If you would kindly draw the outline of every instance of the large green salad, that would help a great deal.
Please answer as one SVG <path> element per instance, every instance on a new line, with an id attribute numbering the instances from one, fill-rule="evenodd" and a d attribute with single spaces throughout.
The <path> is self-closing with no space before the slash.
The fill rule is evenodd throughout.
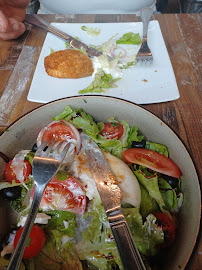
<path id="1" fill-rule="evenodd" d="M 177 226 L 177 214 L 183 201 L 183 195 L 180 188 L 180 172 L 178 167 L 169 157 L 169 149 L 164 145 L 155 142 L 151 142 L 147 139 L 146 134 L 140 134 L 138 126 L 129 126 L 127 122 L 123 120 L 119 122 L 112 116 L 102 122 L 96 123 L 93 117 L 80 108 L 76 110 L 68 106 L 60 114 L 51 119 L 49 124 L 41 130 L 31 150 L 23 149 L 6 164 L 4 180 L 0 182 L 0 196 L 11 201 L 11 206 L 18 215 L 16 222 L 9 235 L 2 241 L 1 246 L 0 268 L 5 268 L 21 234 L 33 198 L 34 190 L 32 171 L 32 162 L 36 149 L 41 143 L 50 139 L 61 140 L 73 143 L 72 158 L 64 161 L 56 175 L 47 186 L 43 196 L 37 216 L 26 247 L 20 269 L 36 270 L 41 269 L 55 270 L 60 269 L 99 269 L 104 270 L 117 269 L 123 269 L 113 236 L 106 215 L 84 152 L 80 135 L 81 131 L 87 133 L 101 148 L 116 178 L 122 192 L 122 210 L 130 228 L 135 242 L 147 268 L 152 269 L 155 263 L 155 259 L 161 250 L 167 248 L 174 243 Z"/>

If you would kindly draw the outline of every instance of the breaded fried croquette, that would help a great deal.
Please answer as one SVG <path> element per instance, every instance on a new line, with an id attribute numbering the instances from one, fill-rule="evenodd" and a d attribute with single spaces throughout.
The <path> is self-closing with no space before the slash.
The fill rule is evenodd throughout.
<path id="1" fill-rule="evenodd" d="M 44 63 L 45 69 L 48 75 L 59 78 L 79 78 L 89 76 L 93 73 L 93 64 L 90 58 L 86 55 L 79 51 L 72 49 L 67 49 L 63 50 L 57 51 L 53 53 L 46 57 L 45 56 Z"/>

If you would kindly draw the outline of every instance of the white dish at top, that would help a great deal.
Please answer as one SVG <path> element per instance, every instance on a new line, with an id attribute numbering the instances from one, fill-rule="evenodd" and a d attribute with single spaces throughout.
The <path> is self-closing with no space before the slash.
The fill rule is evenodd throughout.
<path id="1" fill-rule="evenodd" d="M 144 104 L 164 102 L 174 100 L 180 97 L 174 73 L 162 35 L 158 21 L 151 21 L 149 25 L 148 38 L 148 43 L 153 55 L 154 60 L 152 64 L 147 64 L 139 63 L 129 69 L 123 70 L 123 76 L 120 80 L 116 82 L 117 87 L 115 88 L 106 89 L 104 94 L 132 101 L 138 104 Z M 49 76 L 46 72 L 44 66 L 44 58 L 50 54 L 51 48 L 55 51 L 65 49 L 65 41 L 50 33 L 48 33 L 45 40 L 36 68 L 28 96 L 28 100 L 35 102 L 46 103 L 58 99 L 78 95 L 78 91 L 81 90 L 90 85 L 93 80 L 93 76 L 77 79 L 60 79 Z M 117 39 L 127 32 L 139 33 L 142 39 L 142 22 L 137 22 L 135 23 L 104 23 L 82 24 L 78 23 L 74 24 L 70 23 L 53 23 L 52 25 L 58 28 L 74 37 L 79 37 L 80 40 L 88 45 L 100 45 L 118 33 Z M 94 38 L 80 28 L 83 26 L 100 28 L 100 34 Z M 140 46 L 134 45 L 125 45 L 129 52 L 133 49 L 133 53 L 137 53 Z M 95 93 L 95 95 L 103 95 L 103 93 Z"/>

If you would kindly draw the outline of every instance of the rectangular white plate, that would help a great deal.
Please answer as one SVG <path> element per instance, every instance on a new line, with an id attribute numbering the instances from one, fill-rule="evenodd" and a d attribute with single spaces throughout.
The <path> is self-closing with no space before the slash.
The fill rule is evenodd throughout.
<path id="1" fill-rule="evenodd" d="M 165 44 L 162 35 L 158 21 L 151 21 L 149 25 L 148 38 L 148 43 L 153 55 L 154 60 L 152 64 L 139 63 L 129 69 L 124 70 L 122 79 L 116 82 L 117 86 L 116 88 L 107 89 L 106 92 L 101 94 L 102 95 L 113 96 L 132 101 L 138 104 L 144 104 L 164 102 L 174 100 L 179 98 L 179 93 L 173 70 Z M 35 102 L 44 103 L 66 97 L 78 95 L 78 91 L 81 90 L 90 85 L 93 80 L 93 76 L 77 79 L 60 79 L 49 76 L 46 72 L 44 66 L 44 58 L 49 55 L 52 48 L 55 51 L 65 49 L 65 41 L 50 33 L 48 33 L 45 40 L 36 68 L 28 96 L 28 100 Z M 139 33 L 142 39 L 142 25 L 141 21 L 136 23 L 101 23 L 87 24 L 57 23 L 53 23 L 54 26 L 69 34 L 74 37 L 78 37 L 83 42 L 87 44 L 99 45 L 108 40 L 118 33 L 116 37 L 117 39 L 127 32 Z M 84 25 L 95 28 L 96 27 L 100 29 L 100 34 L 94 38 L 80 28 Z M 128 50 L 136 54 L 140 46 L 126 45 Z"/>

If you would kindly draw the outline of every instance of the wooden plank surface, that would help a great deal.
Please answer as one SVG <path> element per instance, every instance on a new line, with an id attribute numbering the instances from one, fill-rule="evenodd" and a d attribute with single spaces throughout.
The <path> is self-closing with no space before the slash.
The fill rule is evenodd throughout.
<path id="1" fill-rule="evenodd" d="M 184 143 L 193 159 L 200 178 L 202 174 L 201 158 L 202 146 L 201 136 L 202 132 L 201 128 L 202 110 L 201 102 L 202 80 L 202 14 L 167 14 L 165 15 L 154 15 L 154 19 L 158 20 L 160 25 L 163 37 L 171 60 L 180 94 L 180 98 L 174 101 L 156 104 L 142 105 L 142 107 L 150 111 L 164 121 L 180 138 Z M 41 105 L 41 104 L 28 101 L 27 96 L 31 83 L 37 62 L 46 34 L 43 30 L 28 25 L 25 34 L 16 40 L 12 41 L 0 41 L 0 132 L 22 115 Z M 140 21 L 140 18 L 134 15 L 104 15 L 41 15 L 49 22 L 57 22 L 80 23 L 95 22 L 99 23 L 116 22 L 125 22 Z M 197 270 L 202 269 L 202 246 L 201 244 L 191 270 Z"/>

